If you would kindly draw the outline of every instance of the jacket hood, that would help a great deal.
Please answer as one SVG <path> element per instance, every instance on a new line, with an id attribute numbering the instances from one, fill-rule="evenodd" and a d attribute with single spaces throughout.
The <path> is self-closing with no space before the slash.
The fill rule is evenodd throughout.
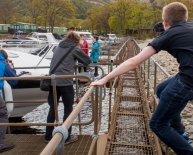
<path id="1" fill-rule="evenodd" d="M 5 60 L 4 56 L 0 53 L 0 60 Z"/>
<path id="2" fill-rule="evenodd" d="M 59 47 L 64 48 L 78 45 L 72 40 L 67 38 L 63 40 L 59 43 Z"/>

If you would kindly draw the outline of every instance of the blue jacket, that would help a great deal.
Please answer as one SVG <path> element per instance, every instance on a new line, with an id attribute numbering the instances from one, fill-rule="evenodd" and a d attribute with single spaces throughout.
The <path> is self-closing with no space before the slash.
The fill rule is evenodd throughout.
<path id="1" fill-rule="evenodd" d="M 100 49 L 100 45 L 98 41 L 94 41 L 96 42 L 93 42 L 92 50 L 90 54 L 91 61 L 95 63 L 97 63 L 99 59 L 100 54 L 100 50 L 98 49 Z"/>
<path id="2" fill-rule="evenodd" d="M 5 60 L 4 56 L 0 53 L 0 77 L 14 77 L 16 76 L 16 72 L 14 68 L 13 70 Z M 8 80 L 7 82 L 12 86 L 16 85 L 17 83 L 17 81 L 13 80 Z M 3 80 L 0 80 L 0 88 L 1 90 L 4 86 L 4 84 Z"/>

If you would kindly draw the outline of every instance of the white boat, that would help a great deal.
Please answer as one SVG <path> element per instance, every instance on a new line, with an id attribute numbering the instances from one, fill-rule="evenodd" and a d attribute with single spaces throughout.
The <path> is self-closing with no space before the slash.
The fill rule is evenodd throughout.
<path id="1" fill-rule="evenodd" d="M 54 49 L 58 46 L 58 43 L 54 43 L 52 44 L 47 44 L 45 45 L 41 48 L 31 51 L 30 54 L 31 54 L 41 57 L 51 60 L 53 56 Z"/>
<path id="2" fill-rule="evenodd" d="M 20 117 L 31 111 L 43 103 L 44 103 L 47 98 L 47 92 L 44 92 L 39 89 L 40 81 L 38 80 L 29 80 L 31 81 L 25 80 L 26 81 L 21 80 L 16 87 L 12 89 L 9 85 L 9 84 L 5 82 L 4 93 L 4 98 L 7 103 L 8 113 L 9 113 L 9 117 Z M 8 54 L 9 59 L 13 62 L 14 66 L 16 69 L 17 75 L 26 76 L 35 76 L 44 75 L 48 74 L 49 68 L 43 69 L 38 68 L 38 67 L 45 66 L 49 67 L 50 65 L 50 60 L 45 59 L 41 57 L 26 53 L 10 50 L 5 49 L 5 50 Z M 42 100 L 42 102 L 34 104 L 35 103 L 29 103 L 30 100 L 33 100 L 31 99 Z M 15 101 L 28 101 L 25 103 L 14 103 L 8 101 Z M 25 67 L 30 67 L 28 68 L 23 68 Z"/>
<path id="3" fill-rule="evenodd" d="M 11 50 L 3 49 L 8 53 L 8 57 L 13 63 L 15 68 L 18 68 L 16 69 L 17 73 L 17 75 L 21 74 L 23 71 L 28 72 L 29 72 L 28 75 L 43 75 L 48 74 L 48 68 L 46 69 L 38 69 L 38 67 L 45 66 L 49 67 L 50 65 L 50 60 L 45 59 L 42 57 L 41 57 L 34 55 L 17 51 L 13 50 Z M 29 67 L 29 69 L 18 69 L 20 68 L 22 68 L 23 67 Z M 31 66 L 31 70 L 30 68 Z"/>
<path id="4" fill-rule="evenodd" d="M 59 40 L 55 38 L 53 34 L 51 33 L 44 33 L 34 32 L 25 37 L 14 37 L 13 39 L 1 40 L 0 41 L 0 47 L 5 49 L 9 49 L 21 52 L 21 51 L 26 53 L 30 53 L 34 51 L 35 50 L 41 49 L 43 47 L 48 44 L 58 44 L 59 42 Z"/>
<path id="5" fill-rule="evenodd" d="M 27 38 L 34 40 L 32 39 L 37 40 L 39 40 L 40 42 L 44 41 L 43 42 L 51 44 L 54 43 L 59 43 L 59 40 L 55 38 L 53 34 L 51 33 L 44 33 L 34 32 L 30 34 Z"/>

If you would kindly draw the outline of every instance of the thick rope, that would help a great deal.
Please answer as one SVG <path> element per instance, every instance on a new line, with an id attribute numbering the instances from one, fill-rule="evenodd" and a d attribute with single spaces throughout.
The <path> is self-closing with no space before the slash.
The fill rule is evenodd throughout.
<path id="1" fill-rule="evenodd" d="M 64 146 L 64 144 L 66 140 L 68 137 L 68 129 L 66 127 L 62 126 L 57 126 L 59 127 L 56 127 L 53 131 L 52 135 L 54 136 L 56 133 L 60 133 L 62 136 L 62 138 L 60 142 L 57 147 L 57 150 L 63 152 Z"/>

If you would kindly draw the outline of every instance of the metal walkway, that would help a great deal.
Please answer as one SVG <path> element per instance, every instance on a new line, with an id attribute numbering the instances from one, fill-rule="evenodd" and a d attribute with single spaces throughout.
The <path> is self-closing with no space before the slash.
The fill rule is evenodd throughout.
<path id="1" fill-rule="evenodd" d="M 94 123 L 94 131 L 93 135 L 80 135 L 78 141 L 73 144 L 64 147 L 64 155 L 71 155 L 111 155 L 162 155 L 159 141 L 150 130 L 148 122 L 155 105 L 156 104 L 149 103 L 154 96 L 150 95 L 151 89 L 155 89 L 157 74 L 158 70 L 156 67 L 154 75 L 155 78 L 153 88 L 150 82 L 150 60 L 148 63 L 141 66 L 135 70 L 121 76 L 114 80 L 113 86 L 109 86 L 115 91 L 114 99 L 115 97 L 113 109 L 111 112 L 109 128 L 108 134 L 99 137 L 98 133 L 100 126 L 102 103 L 102 97 L 100 97 L 100 89 L 91 87 L 82 98 L 66 121 L 62 124 L 65 127 L 69 128 L 76 117 L 89 97 L 91 97 L 92 103 L 93 118 L 89 122 Z M 59 143 L 61 139 L 61 136 L 55 135 L 47 146 L 43 142 L 43 136 L 37 135 L 7 135 L 7 139 L 17 145 L 16 148 L 4 154 L 9 155 L 15 154 L 34 155 L 36 154 L 47 155 L 50 150 L 54 152 L 56 151 L 56 147 Z M 111 70 L 114 67 L 135 54 L 140 51 L 135 42 L 131 40 L 123 44 L 123 45 L 116 55 L 111 61 L 112 66 L 108 65 Z M 109 95 L 109 107 L 111 107 L 111 95 L 112 91 Z M 151 65 L 155 67 L 159 65 Z"/>
<path id="2" fill-rule="evenodd" d="M 147 111 L 142 98 L 140 89 L 139 82 L 136 71 L 132 71 L 122 76 L 118 84 L 118 93 L 116 97 L 116 102 L 113 111 L 112 124 L 110 128 L 110 139 L 107 145 L 106 151 L 106 155 L 118 155 L 122 154 L 127 155 L 152 155 L 157 154 L 156 150 L 154 145 L 155 143 L 152 138 L 148 128 L 147 115 Z"/>
<path id="3" fill-rule="evenodd" d="M 40 154 L 43 149 L 45 148 L 46 144 L 45 142 L 44 144 L 44 136 L 42 135 L 38 135 L 20 134 L 11 134 L 6 136 L 6 140 L 13 143 L 15 146 L 15 148 L 9 151 L 3 153 L 3 155 L 36 155 Z M 87 155 L 92 141 L 92 136 L 88 135 L 80 135 L 82 136 L 78 136 L 78 141 L 68 145 L 65 145 L 65 149 L 64 154 L 67 155 Z"/>

